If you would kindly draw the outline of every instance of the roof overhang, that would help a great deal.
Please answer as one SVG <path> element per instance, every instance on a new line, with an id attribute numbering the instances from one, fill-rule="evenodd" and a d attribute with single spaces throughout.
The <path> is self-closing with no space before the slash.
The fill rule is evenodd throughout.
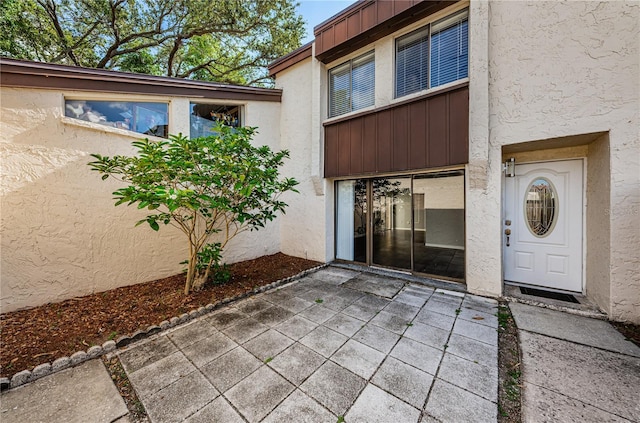
<path id="1" fill-rule="evenodd" d="M 280 102 L 283 90 L 242 86 L 184 79 L 123 72 L 108 70 L 78 67 L 46 63 L 0 58 L 0 86 L 5 87 L 12 87 L 118 93 L 125 94 L 139 94 L 201 98 L 253 101 L 271 101 Z"/>

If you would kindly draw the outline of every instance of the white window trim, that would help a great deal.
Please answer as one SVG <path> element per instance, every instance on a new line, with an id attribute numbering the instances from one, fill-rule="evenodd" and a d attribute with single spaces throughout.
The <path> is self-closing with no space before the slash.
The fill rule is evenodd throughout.
<path id="1" fill-rule="evenodd" d="M 152 135 L 148 135 L 124 129 L 112 127 L 109 126 L 82 120 L 66 116 L 61 116 L 61 121 L 64 125 L 68 125 L 90 130 L 92 131 L 122 136 L 138 140 L 147 138 L 153 141 L 165 141 L 168 139 Z"/>
<path id="2" fill-rule="evenodd" d="M 430 44 L 434 24 L 440 24 L 447 26 L 451 20 L 461 15 L 465 15 L 468 22 L 470 18 L 469 3 L 458 6 L 444 15 L 439 15 L 435 18 L 430 17 L 429 22 L 422 22 L 418 25 L 395 35 L 392 40 L 393 42 L 393 98 L 390 105 L 398 101 L 403 101 L 426 94 L 439 91 L 461 83 L 469 81 L 469 77 L 467 77 L 445 84 L 401 96 L 397 96 L 397 44 L 399 39 L 409 36 L 411 34 L 427 29 Z M 429 62 L 427 81 L 430 85 L 431 75 L 431 63 Z"/>
<path id="3" fill-rule="evenodd" d="M 370 108 L 375 107 L 376 84 L 375 83 L 375 64 L 376 60 L 375 47 L 359 55 L 350 58 L 328 69 L 327 74 L 327 113 L 328 119 L 332 119 L 341 118 L 347 115 L 362 111 Z M 353 88 L 353 62 L 367 55 L 372 55 L 374 67 L 373 86 L 374 105 L 352 110 L 331 117 L 332 93 L 331 74 L 335 69 L 343 66 L 349 63 L 349 87 L 350 95 L 349 100 L 352 104 L 353 98 L 351 97 Z"/>

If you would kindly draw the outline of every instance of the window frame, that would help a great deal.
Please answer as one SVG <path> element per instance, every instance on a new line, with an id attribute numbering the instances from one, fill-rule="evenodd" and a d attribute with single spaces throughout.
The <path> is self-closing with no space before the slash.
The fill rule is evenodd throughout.
<path id="1" fill-rule="evenodd" d="M 132 98 L 124 98 L 112 97 L 106 98 L 91 96 L 75 96 L 63 96 L 62 106 L 63 112 L 63 116 L 74 121 L 83 122 L 95 128 L 111 128 L 126 131 L 139 137 L 149 136 L 167 139 L 171 133 L 170 129 L 171 115 L 171 102 L 167 100 L 156 100 Z M 146 109 L 150 117 L 157 115 L 164 115 L 166 123 L 154 126 L 163 128 L 163 134 L 140 132 L 134 128 L 138 125 L 137 113 L 132 114 L 133 108 L 143 108 L 145 104 L 157 106 L 162 105 L 166 107 L 166 112 L 152 109 Z M 104 103 L 100 106 L 115 109 L 115 106 L 109 106 L 106 104 L 126 104 L 130 107 L 122 112 L 113 111 L 112 113 L 119 113 L 122 119 L 116 120 L 102 120 L 108 115 L 99 110 L 92 110 L 97 105 L 92 103 Z M 82 107 L 85 115 L 92 114 L 100 121 L 93 120 L 86 116 L 82 118 L 79 111 L 73 110 Z M 123 115 L 127 112 L 128 116 Z M 85 107 L 89 107 L 88 111 Z"/>
<path id="2" fill-rule="evenodd" d="M 328 82 L 327 117 L 330 119 L 340 116 L 375 105 L 375 48 L 337 65 L 328 70 L 327 74 Z M 358 108 L 354 108 L 353 94 L 354 64 L 360 61 L 364 64 L 367 64 L 369 59 L 367 56 L 371 56 L 371 62 L 373 65 L 373 73 L 371 77 L 372 83 L 372 104 L 364 106 Z M 348 89 L 348 110 L 336 114 L 332 114 L 333 105 L 334 103 L 332 73 L 339 69 L 343 68 L 348 65 L 349 86 Z"/>
<path id="3" fill-rule="evenodd" d="M 227 125 L 233 128 L 243 127 L 245 123 L 245 108 L 246 104 L 242 103 L 222 101 L 215 100 L 203 101 L 199 99 L 192 99 L 189 100 L 189 137 L 194 138 L 192 133 L 194 122 L 194 112 L 195 112 L 194 107 L 215 108 L 215 107 L 222 108 L 237 108 L 236 115 L 237 113 L 237 124 Z M 204 120 L 208 120 L 212 122 L 216 122 L 212 119 L 207 119 L 204 117 L 198 116 Z M 197 135 L 200 136 L 208 136 L 206 135 Z M 216 125 L 212 123 L 212 127 Z"/>
<path id="4" fill-rule="evenodd" d="M 409 32 L 396 37 L 394 41 L 394 54 L 393 61 L 394 65 L 393 80 L 393 87 L 394 99 L 398 99 L 447 85 L 468 78 L 468 72 L 466 77 L 458 79 L 445 84 L 431 86 L 431 80 L 432 66 L 431 61 L 433 28 L 436 27 L 437 32 L 445 30 L 459 22 L 466 20 L 468 23 L 469 17 L 469 9 L 466 8 L 452 13 Z M 427 35 L 427 72 L 426 88 L 411 92 L 398 95 L 398 46 L 400 42 L 426 31 Z M 467 53 L 467 68 L 469 62 L 468 51 Z M 467 34 L 467 49 L 469 43 Z M 448 20 L 451 24 L 446 24 Z M 444 26 L 439 29 L 438 26 Z"/>

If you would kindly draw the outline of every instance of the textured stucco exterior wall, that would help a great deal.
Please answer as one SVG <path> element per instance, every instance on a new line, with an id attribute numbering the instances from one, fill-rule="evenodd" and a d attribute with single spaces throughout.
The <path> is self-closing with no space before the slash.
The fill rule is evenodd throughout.
<path id="1" fill-rule="evenodd" d="M 640 216 L 640 141 L 638 136 L 640 95 L 639 2 L 566 2 L 542 1 L 531 2 L 490 1 L 489 37 L 490 150 L 496 150 L 503 145 L 587 133 L 608 132 L 610 145 L 610 210 L 589 210 L 593 221 L 597 215 L 611 226 L 610 268 L 597 270 L 608 272 L 610 279 L 610 315 L 613 319 L 640 321 Z M 492 178 L 488 189 L 500 193 L 500 185 Z"/>
<path id="2" fill-rule="evenodd" d="M 610 210 L 611 191 L 610 182 L 611 176 L 609 138 L 606 133 L 588 146 L 587 161 L 586 199 L 587 203 L 586 214 L 586 242 L 587 246 L 586 259 L 586 281 L 585 294 L 608 314 L 611 314 L 611 276 L 610 271 L 611 249 L 611 220 L 605 217 L 610 213 L 604 212 Z"/>
<path id="3" fill-rule="evenodd" d="M 142 137 L 137 134 L 74 120 L 63 116 L 64 94 L 57 91 L 1 88 L 0 160 L 2 168 L 1 193 L 1 226 L 0 307 L 4 312 L 156 279 L 180 272 L 183 267 L 178 263 L 186 258 L 187 252 L 183 234 L 173 227 L 163 227 L 158 233 L 145 226 L 134 227 L 135 222 L 146 215 L 134 207 L 114 206 L 111 193 L 122 185 L 111 179 L 104 181 L 86 165 L 91 159 L 90 152 L 105 155 L 132 154 L 131 142 Z M 265 230 L 248 235 L 248 247 L 238 248 L 236 241 L 224 258 L 231 262 L 279 251 L 279 230 L 277 223 Z M 256 114 L 251 123 L 262 128 L 256 142 L 277 145 L 279 112 L 277 103 L 265 103 L 255 107 Z M 147 97 L 148 101 L 170 101 L 170 131 L 188 133 L 188 99 Z M 104 94 L 64 92 L 69 98 L 107 99 Z M 141 102 L 145 97 L 117 97 L 111 96 L 107 98 Z M 254 109 L 253 104 L 248 104 L 249 113 Z M 261 115 L 269 118 L 261 121 Z"/>
<path id="4" fill-rule="evenodd" d="M 286 162 L 283 172 L 286 176 L 295 178 L 300 183 L 297 188 L 299 193 L 289 193 L 282 198 L 289 206 L 280 223 L 281 248 L 284 253 L 324 262 L 333 258 L 328 256 L 327 247 L 328 232 L 333 230 L 325 219 L 327 214 L 325 186 L 328 182 L 319 177 L 321 165 L 320 152 L 320 109 L 312 103 L 313 98 L 319 98 L 320 82 L 319 71 L 312 68 L 321 66 L 315 59 L 309 58 L 279 74 L 276 79 L 276 88 L 284 88 L 281 105 L 280 128 L 281 139 L 280 148 L 289 150 L 292 158 Z"/>
<path id="5" fill-rule="evenodd" d="M 501 161 L 500 152 L 491 146 L 490 133 L 489 60 L 489 1 L 480 0 L 471 2 L 469 9 L 469 161 L 466 169 L 466 283 L 469 291 L 481 295 L 497 296 L 502 294 L 502 271 L 501 250 L 502 246 L 501 223 Z"/>

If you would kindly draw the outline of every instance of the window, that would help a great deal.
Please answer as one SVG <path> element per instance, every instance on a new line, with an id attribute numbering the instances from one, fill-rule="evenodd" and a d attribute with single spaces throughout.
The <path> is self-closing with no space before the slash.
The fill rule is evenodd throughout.
<path id="1" fill-rule="evenodd" d="M 204 137 L 212 135 L 212 129 L 219 123 L 236 128 L 240 125 L 240 106 L 236 105 L 227 105 L 200 103 L 190 103 L 191 114 L 190 119 L 190 138 Z"/>
<path id="2" fill-rule="evenodd" d="M 65 115 L 69 117 L 103 125 L 137 132 L 142 134 L 158 136 L 164 138 L 168 137 L 168 103 L 132 102 L 96 101 L 77 100 L 65 100 Z"/>
<path id="3" fill-rule="evenodd" d="M 436 22 L 396 40 L 396 97 L 401 97 L 412 93 L 443 85 L 464 78 L 468 76 L 468 12 L 464 11 Z"/>
<path id="4" fill-rule="evenodd" d="M 329 71 L 329 118 L 370 106 L 374 104 L 375 71 L 374 52 L 370 52 L 351 60 Z"/>

